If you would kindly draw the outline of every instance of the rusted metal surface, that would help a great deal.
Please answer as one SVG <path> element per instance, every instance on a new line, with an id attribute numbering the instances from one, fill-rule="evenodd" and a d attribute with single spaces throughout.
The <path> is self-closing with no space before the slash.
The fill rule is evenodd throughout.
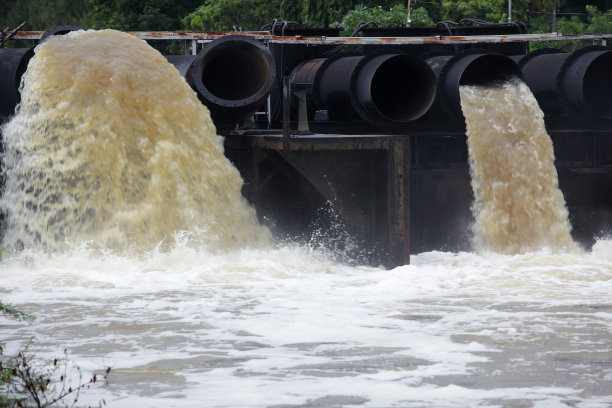
<path id="1" fill-rule="evenodd" d="M 272 37 L 269 31 L 258 31 L 238 32 L 234 31 L 226 32 L 154 32 L 128 31 L 127 33 L 144 40 L 196 40 L 204 42 L 209 42 L 219 38 L 231 35 L 239 35 L 248 37 L 257 40 L 267 41 Z"/>
<path id="2" fill-rule="evenodd" d="M 24 21 L 14 29 L 10 31 L 10 27 L 6 27 L 4 30 L 0 31 L 0 47 L 4 45 L 5 42 L 11 39 L 17 34 L 19 30 L 25 26 L 26 22 Z"/>
<path id="3" fill-rule="evenodd" d="M 39 40 L 42 36 L 45 33 L 42 31 L 20 31 L 14 35 L 12 39 L 19 40 Z"/>
<path id="4" fill-rule="evenodd" d="M 391 140 L 387 151 L 388 163 L 388 175 L 387 179 L 388 187 L 388 194 L 387 201 L 389 206 L 388 219 L 388 256 L 387 267 L 392 268 L 410 263 L 410 166 L 410 137 L 396 137 Z"/>
<path id="5" fill-rule="evenodd" d="M 482 43 L 503 43 L 541 41 L 579 40 L 605 41 L 612 38 L 612 34 L 587 34 L 565 35 L 558 33 L 530 34 L 464 36 L 401 37 L 337 37 L 315 36 L 274 36 L 269 31 L 219 32 L 198 32 L 162 31 L 158 32 L 148 31 L 128 31 L 127 33 L 144 40 L 194 40 L 200 43 L 209 42 L 221 37 L 229 35 L 239 35 L 270 43 L 294 44 L 331 45 L 353 44 L 358 45 L 371 45 L 375 44 L 398 45 L 457 44 Z M 40 39 L 44 31 L 20 31 L 12 38 L 17 39 Z"/>
<path id="6" fill-rule="evenodd" d="M 171 31 L 126 31 L 126 33 L 137 37 L 144 40 L 193 40 L 207 42 L 229 35 L 240 35 L 259 40 L 267 41 L 273 37 L 269 31 L 227 32 L 193 32 Z M 45 31 L 21 31 L 13 38 L 18 39 L 32 39 L 36 40 L 41 38 Z"/>

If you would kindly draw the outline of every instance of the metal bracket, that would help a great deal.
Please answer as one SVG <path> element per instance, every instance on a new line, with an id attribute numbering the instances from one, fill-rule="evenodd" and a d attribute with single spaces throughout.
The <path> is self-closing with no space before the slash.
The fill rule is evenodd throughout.
<path id="1" fill-rule="evenodd" d="M 298 99 L 299 103 L 298 108 L 298 125 L 297 132 L 301 134 L 311 134 L 309 127 L 307 111 L 307 93 L 306 89 L 300 89 L 293 93 Z"/>

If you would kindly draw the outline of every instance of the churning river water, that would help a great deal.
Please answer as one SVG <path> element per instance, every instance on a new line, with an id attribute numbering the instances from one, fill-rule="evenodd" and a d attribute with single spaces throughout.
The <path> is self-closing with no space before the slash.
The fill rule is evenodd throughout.
<path id="1" fill-rule="evenodd" d="M 274 244 L 267 230 L 256 223 L 254 214 L 239 195 L 240 179 L 224 157 L 208 115 L 174 70 L 161 80 L 145 65 L 158 72 L 162 59 L 144 43 L 125 34 L 93 31 L 73 33 L 40 45 L 25 77 L 21 112 L 4 128 L 6 188 L 0 203 L 9 216 L 5 242 L 24 249 L 6 254 L 0 264 L 0 299 L 36 316 L 31 324 L 0 318 L 0 338 L 9 354 L 34 337 L 30 350 L 43 359 L 61 357 L 65 347 L 86 376 L 112 367 L 109 377 L 82 393 L 78 404 L 97 406 L 101 400 L 113 407 L 611 407 L 612 399 L 612 240 L 602 237 L 588 252 L 576 247 L 568 236 L 564 208 L 553 185 L 549 192 L 555 211 L 553 226 L 536 225 L 560 232 L 560 241 L 538 236 L 523 247 L 521 239 L 488 235 L 485 224 L 476 225 L 478 251 L 471 253 L 430 252 L 411 256 L 411 264 L 390 270 L 342 264 L 306 245 Z M 150 93 L 174 77 L 177 82 L 160 91 L 175 110 L 149 104 L 161 100 Z M 130 55 L 139 63 L 132 76 L 114 70 Z M 65 76 L 74 57 L 82 66 L 66 80 L 51 80 L 54 71 Z M 541 206 L 520 206 L 522 216 L 541 218 Z M 487 189 L 479 185 L 482 192 L 474 211 L 485 208 Z M 121 91 L 127 88 L 136 93 L 136 103 Z M 171 98 L 178 88 L 186 106 Z M 473 171 L 481 184 L 490 177 Z M 90 86 L 104 81 L 104 92 Z M 175 115 L 192 114 L 189 122 Z M 470 160 L 479 161 L 473 148 Z M 155 85 L 137 83 L 147 78 Z M 197 136 L 212 128 L 203 140 Z"/>
<path id="2" fill-rule="evenodd" d="M 43 358 L 61 357 L 64 347 L 84 372 L 103 372 L 106 366 L 112 367 L 107 383 L 83 393 L 80 402 L 95 405 L 103 398 L 110 407 L 460 407 L 608 407 L 612 405 L 612 241 L 599 241 L 589 254 L 538 253 L 511 255 L 431 252 L 411 257 L 412 264 L 390 270 L 334 264 L 302 247 L 240 251 L 219 255 L 181 245 L 168 253 L 151 253 L 141 258 L 94 254 L 77 248 L 63 255 L 23 254 L 5 259 L 0 270 L 1 299 L 37 316 L 33 325 L 2 320 L 2 337 L 11 350 L 35 335 L 32 351 Z"/>

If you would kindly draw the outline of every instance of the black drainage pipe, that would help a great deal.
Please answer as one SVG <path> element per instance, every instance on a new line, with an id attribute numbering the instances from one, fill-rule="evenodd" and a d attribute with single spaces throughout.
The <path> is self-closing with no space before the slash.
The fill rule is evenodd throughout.
<path id="1" fill-rule="evenodd" d="M 14 113 L 16 105 L 20 102 L 20 95 L 19 88 L 22 76 L 25 72 L 29 61 L 34 55 L 33 49 L 29 48 L 7 48 L 5 49 L 0 49 L 0 117 L 6 118 Z"/>
<path id="2" fill-rule="evenodd" d="M 163 55 L 168 61 L 171 64 L 178 70 L 181 76 L 185 77 L 191 65 L 197 57 L 193 55 Z"/>
<path id="3" fill-rule="evenodd" d="M 266 100 L 275 77 L 275 65 L 272 55 L 264 45 L 257 41 L 244 36 L 232 35 L 219 38 L 205 45 L 198 55 L 188 67 L 185 74 L 186 80 L 197 93 L 200 99 L 209 109 L 214 122 L 218 126 L 232 126 L 245 119 L 256 111 L 262 104 Z M 183 69 L 187 59 L 177 59 L 179 72 Z"/>
<path id="4" fill-rule="evenodd" d="M 507 56 L 496 53 L 477 51 L 470 51 L 451 56 L 440 56 L 429 58 L 427 62 L 437 77 L 438 85 L 438 101 L 448 116 L 456 120 L 463 120 L 460 102 L 459 89 L 461 85 L 482 85 L 505 80 L 514 76 L 522 78 L 522 73 L 517 63 Z"/>
<path id="5" fill-rule="evenodd" d="M 41 43 L 48 39 L 49 37 L 57 35 L 64 35 L 70 32 L 75 31 L 84 30 L 83 28 L 78 26 L 72 25 L 60 25 L 47 30 L 42 35 L 40 41 Z"/>
<path id="6" fill-rule="evenodd" d="M 25 72 L 30 59 L 34 56 L 33 48 L 18 48 L 12 49 L 8 48 L 6 49 L 0 49 L 0 121 L 2 121 L 14 113 L 15 108 L 20 101 L 20 96 L 19 88 L 22 76 Z M 70 25 L 62 25 L 50 29 L 44 32 L 40 40 L 41 43 L 53 35 L 64 35 L 71 31 L 82 30 L 81 27 Z"/>
<path id="7" fill-rule="evenodd" d="M 380 55 L 356 56 L 311 60 L 298 65 L 292 72 L 292 86 L 312 86 L 311 91 L 321 107 L 328 110 L 332 119 L 343 120 L 363 120 L 377 127 L 386 127 L 415 120 L 425 114 L 433 103 L 436 92 L 435 76 L 425 62 L 419 58 L 406 54 L 384 54 Z"/>
<path id="8" fill-rule="evenodd" d="M 612 120 L 612 49 L 600 46 L 584 47 L 572 53 L 564 53 L 558 50 L 537 51 L 522 58 L 519 62 L 526 82 L 534 94 L 543 110 L 549 113 L 560 113 L 566 111 L 606 120 Z"/>

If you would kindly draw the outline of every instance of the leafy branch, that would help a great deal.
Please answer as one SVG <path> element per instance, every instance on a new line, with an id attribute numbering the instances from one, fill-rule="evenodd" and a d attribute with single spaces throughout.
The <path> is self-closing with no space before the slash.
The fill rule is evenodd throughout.
<path id="1" fill-rule="evenodd" d="M 13 306 L 9 304 L 5 304 L 0 299 L 0 314 L 8 316 L 21 321 L 31 321 L 36 320 L 34 316 L 25 312 L 19 310 Z"/>
<path id="2" fill-rule="evenodd" d="M 77 365 L 70 366 L 68 352 L 65 348 L 63 358 L 43 362 L 28 351 L 32 341 L 21 347 L 16 355 L 5 355 L 4 350 L 5 344 L 0 342 L 0 407 L 12 408 L 17 407 L 48 407 L 72 399 L 72 408 L 77 404 L 81 391 L 89 388 L 98 382 L 98 374 L 94 374 L 90 379 L 84 382 L 82 372 Z M 17 309 L 13 306 L 0 301 L 0 314 L 19 320 L 34 321 L 34 316 Z M 112 368 L 106 367 L 103 376 L 105 383 Z M 77 386 L 72 387 L 75 371 L 78 376 Z M 107 405 L 103 399 L 98 405 Z"/>
<path id="3" fill-rule="evenodd" d="M 4 359 L 2 346 L 0 349 L 0 406 L 13 407 L 47 407 L 71 399 L 72 408 L 77 404 L 81 390 L 88 389 L 98 382 L 98 375 L 94 374 L 88 381 L 84 382 L 82 373 L 79 367 L 75 365 L 71 371 L 70 368 L 68 353 L 65 349 L 63 358 L 54 360 L 51 368 L 42 368 L 33 355 L 29 353 L 29 344 L 20 349 L 16 355 Z M 78 383 L 73 388 L 71 375 L 75 370 L 78 377 Z M 107 366 L 102 378 L 106 381 L 111 368 Z M 51 380 L 59 374 L 59 382 Z M 106 405 L 104 399 L 99 403 Z"/>

